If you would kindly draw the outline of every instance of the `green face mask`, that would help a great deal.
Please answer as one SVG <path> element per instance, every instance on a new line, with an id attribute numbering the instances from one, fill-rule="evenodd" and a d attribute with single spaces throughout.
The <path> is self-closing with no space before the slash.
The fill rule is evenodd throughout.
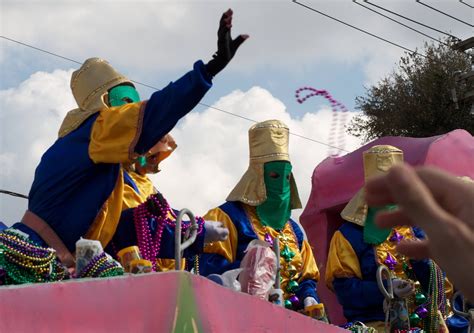
<path id="1" fill-rule="evenodd" d="M 397 208 L 395 205 L 388 205 L 381 208 L 368 208 L 368 210 L 363 232 L 364 241 L 369 244 L 378 245 L 385 241 L 391 232 L 391 228 L 379 228 L 375 223 L 375 216 L 377 212 L 385 210 L 393 210 Z"/>
<path id="2" fill-rule="evenodd" d="M 264 164 L 264 180 L 266 188 L 266 201 L 257 207 L 257 214 L 260 219 L 262 224 L 273 228 L 279 230 L 283 228 L 289 219 L 291 214 L 290 201 L 291 197 L 290 180 L 292 168 L 291 163 L 284 161 L 276 161 L 274 162 L 269 162 Z"/>
<path id="3" fill-rule="evenodd" d="M 140 98 L 138 93 L 136 89 L 132 86 L 128 85 L 120 85 L 110 89 L 108 97 L 109 97 L 109 103 L 111 107 L 120 106 L 125 104 L 139 102 Z"/>

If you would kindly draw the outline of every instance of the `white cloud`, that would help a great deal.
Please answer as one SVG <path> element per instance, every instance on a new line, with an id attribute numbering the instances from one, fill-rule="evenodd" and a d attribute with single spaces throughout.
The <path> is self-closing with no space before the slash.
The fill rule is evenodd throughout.
<path id="1" fill-rule="evenodd" d="M 208 209 L 221 204 L 248 166 L 248 128 L 253 124 L 248 121 L 228 115 L 213 109 L 208 109 L 201 112 L 192 112 L 182 120 L 172 132 L 179 146 L 173 155 L 162 164 L 162 172 L 153 177 L 155 185 L 167 197 L 174 208 L 190 208 L 197 214 L 202 214 Z M 36 73 L 17 87 L 0 92 L 0 131 L 0 188 L 27 194 L 33 178 L 35 168 L 42 154 L 55 140 L 59 126 L 66 112 L 74 107 L 75 103 L 69 89 L 70 71 L 57 70 L 52 73 Z M 246 117 L 261 121 L 269 119 L 280 119 L 290 127 L 291 132 L 325 142 L 327 141 L 332 117 L 330 110 L 324 108 L 314 113 L 307 113 L 296 119 L 291 117 L 283 103 L 263 88 L 254 87 L 247 91 L 235 91 L 219 99 L 213 106 Z M 295 174 L 303 204 L 307 201 L 311 187 L 310 178 L 314 167 L 327 156 L 328 147 L 294 136 L 290 136 L 290 152 Z M 0 219 L 10 224 L 20 219 L 26 207 L 26 199 L 12 198 L 0 194 Z M 346 149 L 351 150 L 359 146 L 359 140 L 348 136 Z M 300 209 L 294 216 L 300 216 Z"/>
<path id="2" fill-rule="evenodd" d="M 75 107 L 75 103 L 69 88 L 69 82 L 72 71 L 57 70 L 52 73 L 37 72 L 17 87 L 0 91 L 0 188 L 24 194 L 28 194 L 29 189 L 32 182 L 35 168 L 46 149 L 53 143 L 57 136 L 57 131 L 66 112 Z M 0 193 L 0 219 L 10 224 L 20 219 L 26 206 L 26 200 L 17 198 L 11 198 Z"/>
<path id="3" fill-rule="evenodd" d="M 15 171 L 15 164 L 17 163 L 16 158 L 17 158 L 16 154 L 9 152 L 5 152 L 7 153 L 0 154 L 0 173 L 1 177 L 12 177 Z"/>
<path id="4" fill-rule="evenodd" d="M 175 153 L 163 163 L 162 172 L 152 177 L 156 185 L 176 208 L 188 207 L 198 214 L 203 214 L 209 209 L 222 203 L 248 167 L 248 129 L 253 124 L 248 121 L 230 116 L 212 109 L 208 109 L 203 112 L 190 114 L 172 132 L 179 146 Z M 235 91 L 219 100 L 214 106 L 239 115 L 261 121 L 269 119 L 280 119 L 289 126 L 291 132 L 327 143 L 332 117 L 332 111 L 324 108 L 315 113 L 306 113 L 299 119 L 292 118 L 286 109 L 285 105 L 263 88 L 255 87 L 245 92 Z M 296 179 L 303 204 L 307 201 L 311 188 L 311 177 L 314 167 L 328 155 L 328 147 L 291 135 L 290 140 L 290 154 Z M 346 137 L 346 149 L 352 150 L 359 146 L 359 140 L 352 137 Z M 297 218 L 302 211 L 293 212 Z"/>

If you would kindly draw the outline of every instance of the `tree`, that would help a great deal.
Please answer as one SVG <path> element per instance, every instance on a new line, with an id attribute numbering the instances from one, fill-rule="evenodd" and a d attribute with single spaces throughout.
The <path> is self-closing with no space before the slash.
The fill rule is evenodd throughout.
<path id="1" fill-rule="evenodd" d="M 353 135 L 368 140 L 383 136 L 400 136 L 425 137 L 443 134 L 455 129 L 462 128 L 474 135 L 474 116 L 471 112 L 471 101 L 460 101 L 456 104 L 453 100 L 452 90 L 455 89 L 457 96 L 463 96 L 467 90 L 472 90 L 472 83 L 461 82 L 456 79 L 456 74 L 471 71 L 470 55 L 451 49 L 452 41 L 444 40 L 449 46 L 440 43 L 436 44 L 425 44 L 423 52 L 426 57 L 416 54 L 408 54 L 401 59 L 396 69 L 376 85 L 366 89 L 366 95 L 356 97 L 356 108 L 364 112 L 359 116 L 355 117 L 349 126 L 348 132 Z"/>

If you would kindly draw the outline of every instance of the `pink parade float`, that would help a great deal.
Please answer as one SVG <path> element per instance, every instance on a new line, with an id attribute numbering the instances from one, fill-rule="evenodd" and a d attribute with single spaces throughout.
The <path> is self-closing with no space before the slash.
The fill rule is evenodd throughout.
<path id="1" fill-rule="evenodd" d="M 57 331 L 78 332 L 107 331 L 116 332 L 128 331 L 187 332 L 343 332 L 347 330 L 311 318 L 258 298 L 220 286 L 206 278 L 178 270 L 182 252 L 197 235 L 191 234 L 182 244 L 181 239 L 181 219 L 184 214 L 189 215 L 191 221 L 195 220 L 191 212 L 184 210 L 177 216 L 175 253 L 176 271 L 93 279 L 82 279 L 59 282 L 1 287 L 0 293 L 0 332 L 28 331 L 43 332 Z M 352 152 L 342 156 L 344 149 L 344 127 L 347 117 L 347 108 L 324 90 L 305 87 L 297 90 L 296 97 L 301 104 L 311 97 L 320 96 L 328 100 L 333 111 L 329 140 L 330 150 L 327 158 L 316 167 L 313 173 L 311 194 L 300 220 L 315 252 L 321 276 L 318 286 L 318 293 L 333 324 L 341 325 L 347 322 L 334 294 L 327 289 L 324 279 L 330 238 L 343 222 L 340 214 L 345 205 L 364 184 L 362 153 L 374 145 L 387 145 L 396 146 L 404 152 L 406 162 L 412 165 L 433 165 L 460 176 L 474 177 L 474 138 L 464 130 L 453 131 L 444 135 L 428 138 L 386 137 L 375 140 Z M 150 253 L 143 253 L 146 259 L 155 258 L 158 248 L 153 248 Z M 198 220 L 194 229 L 202 228 L 203 220 Z M 137 211 L 137 216 L 144 216 L 145 212 Z M 152 242 L 143 237 L 139 242 Z M 169 207 L 163 207 L 164 213 Z"/>
<path id="2" fill-rule="evenodd" d="M 327 158 L 316 167 L 313 173 L 311 194 L 300 220 L 312 245 L 321 275 L 318 285 L 318 294 L 325 305 L 331 322 L 352 330 L 367 332 L 385 331 L 396 332 L 447 332 L 448 328 L 460 329 L 464 324 L 448 314 L 447 298 L 452 297 L 450 283 L 445 281 L 441 269 L 432 261 L 412 261 L 390 249 L 404 237 L 423 237 L 420 232 L 406 227 L 390 230 L 377 230 L 372 227 L 374 212 L 380 209 L 393 209 L 394 205 L 381 208 L 367 207 L 363 198 L 364 181 L 379 172 L 385 172 L 395 163 L 404 161 L 412 165 L 432 165 L 459 176 L 472 178 L 474 173 L 474 139 L 467 131 L 456 130 L 444 135 L 426 138 L 390 137 L 379 138 L 344 156 L 340 154 L 344 149 L 344 128 L 348 111 L 343 104 L 334 99 L 327 90 L 304 87 L 296 91 L 296 99 L 300 104 L 312 97 L 320 96 L 329 101 L 332 111 L 332 121 L 328 140 L 330 148 Z M 394 298 L 393 283 L 414 283 L 412 292 Z M 430 270 L 430 278 L 424 280 L 424 289 L 420 288 L 419 275 L 423 276 L 422 266 Z M 465 314 L 459 315 L 454 305 L 455 314 L 468 319 Z M 368 322 L 366 328 L 360 321 Z M 417 266 L 415 274 L 412 264 Z M 382 308 L 382 299 L 386 305 Z M 378 294 L 384 295 L 381 300 Z"/>
<path id="3" fill-rule="evenodd" d="M 343 208 L 364 184 L 363 160 L 362 156 L 363 152 L 376 145 L 389 145 L 397 147 L 403 151 L 405 162 L 413 166 L 428 165 L 435 166 L 459 176 L 467 176 L 474 179 L 474 138 L 467 132 L 463 130 L 455 130 L 443 135 L 425 138 L 397 137 L 385 137 L 377 139 L 342 157 L 328 157 L 315 168 L 312 177 L 312 187 L 311 194 L 300 220 L 313 247 L 321 274 L 321 279 L 318 285 L 318 293 L 327 307 L 330 319 L 335 324 L 342 324 L 346 322 L 336 296 L 327 288 L 324 280 L 329 243 L 333 234 L 341 225 L 343 221 L 340 215 Z"/>
<path id="4" fill-rule="evenodd" d="M 342 332 L 346 330 L 310 318 L 248 295 L 231 291 L 204 278 L 185 272 L 174 272 L 142 274 L 103 279 L 85 279 L 51 283 L 0 287 L 0 332 L 24 331 L 49 332 L 53 329 L 57 331 L 144 331 L 171 332 L 241 332 L 246 330 L 280 332 Z M 399 147 L 404 151 L 406 162 L 412 165 L 433 165 L 458 175 L 474 178 L 474 138 L 464 130 L 456 130 L 444 135 L 426 138 L 386 137 L 375 140 L 342 157 L 328 157 L 315 168 L 312 179 L 312 189 L 309 201 L 301 217 L 301 221 L 316 254 L 321 276 L 318 290 L 333 324 L 342 324 L 346 322 L 334 294 L 325 287 L 324 275 L 326 257 L 331 236 L 341 223 L 340 212 L 347 202 L 363 184 L 362 152 L 375 145 L 387 144 Z M 40 306 L 31 299 L 48 300 Z M 97 308 L 104 310 L 97 316 Z"/>
<path id="5" fill-rule="evenodd" d="M 208 279 L 185 272 L 151 273 L 144 275 L 134 275 L 104 279 L 90 279 L 42 284 L 6 287 L 0 288 L 0 332 L 173 332 L 177 333 L 192 332 L 208 333 L 217 332 L 317 332 L 331 333 L 346 332 L 343 329 L 317 321 L 305 316 L 246 294 L 234 292 L 218 285 Z"/>

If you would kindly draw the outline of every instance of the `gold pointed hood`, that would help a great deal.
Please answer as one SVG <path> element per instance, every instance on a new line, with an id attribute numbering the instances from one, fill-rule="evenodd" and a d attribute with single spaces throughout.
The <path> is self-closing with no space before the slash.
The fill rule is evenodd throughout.
<path id="1" fill-rule="evenodd" d="M 398 163 L 403 163 L 403 151 L 396 147 L 388 145 L 377 145 L 372 147 L 363 153 L 364 173 L 366 183 L 369 178 L 379 175 L 387 173 L 392 166 Z M 345 207 L 341 213 L 341 217 L 345 220 L 361 226 L 365 226 L 365 221 L 367 216 L 368 208 L 364 195 L 364 188 L 361 188 L 354 196 Z"/>
<path id="2" fill-rule="evenodd" d="M 289 129 L 284 123 L 278 120 L 269 120 L 253 125 L 249 130 L 249 154 L 250 156 L 249 167 L 240 180 L 228 196 L 226 201 L 238 201 L 253 206 L 257 206 L 266 201 L 266 190 L 264 180 L 264 165 L 266 162 L 279 161 L 290 161 L 288 150 L 289 136 Z M 294 177 L 292 172 L 290 179 L 291 199 L 291 209 L 296 209 L 302 207 Z"/>
<path id="3" fill-rule="evenodd" d="M 133 86 L 132 82 L 113 68 L 106 60 L 99 58 L 91 58 L 86 60 L 82 66 L 72 74 L 70 86 L 74 97 L 79 107 L 79 108 L 69 111 L 63 121 L 58 133 L 59 137 L 63 137 L 80 126 L 86 119 L 103 108 L 108 107 L 104 99 L 110 89 L 120 84 L 126 83 Z"/>

